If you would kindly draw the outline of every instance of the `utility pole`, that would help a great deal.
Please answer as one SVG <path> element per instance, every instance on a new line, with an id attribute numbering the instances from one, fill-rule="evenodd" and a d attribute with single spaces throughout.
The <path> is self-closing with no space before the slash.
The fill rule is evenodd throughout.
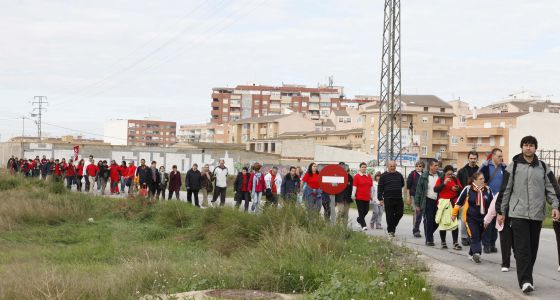
<path id="1" fill-rule="evenodd" d="M 378 146 L 377 153 L 379 165 L 381 165 L 381 159 L 384 155 L 384 165 L 387 165 L 389 160 L 397 160 L 402 166 L 401 115 L 401 66 L 400 19 L 400 0 L 385 0 L 382 58 L 382 64 L 380 86 L 380 101 L 378 131 Z"/>
<path id="2" fill-rule="evenodd" d="M 40 142 L 42 139 L 42 116 L 43 110 L 46 111 L 46 107 L 43 106 L 48 104 L 46 96 L 35 96 L 33 102 L 32 100 L 33 110 L 33 116 L 37 116 L 37 122 L 38 136 Z"/>

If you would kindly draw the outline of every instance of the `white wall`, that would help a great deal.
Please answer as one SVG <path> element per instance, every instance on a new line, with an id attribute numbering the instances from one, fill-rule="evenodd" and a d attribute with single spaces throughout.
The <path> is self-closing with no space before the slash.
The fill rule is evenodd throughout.
<path id="1" fill-rule="evenodd" d="M 106 120 L 104 123 L 104 142 L 113 145 L 127 145 L 127 140 L 128 134 L 127 136 L 128 126 L 128 120 Z"/>
<path id="2" fill-rule="evenodd" d="M 316 163 L 323 164 L 337 164 L 340 162 L 345 162 L 349 167 L 353 169 L 357 169 L 362 161 L 367 163 L 373 159 L 373 156 L 367 154 L 363 152 L 332 147 L 319 145 L 315 145 L 315 153 L 314 157 Z"/>
<path id="3" fill-rule="evenodd" d="M 528 135 L 532 135 L 536 137 L 538 141 L 538 149 L 549 150 L 560 150 L 560 140 L 557 135 L 560 128 L 560 114 L 553 113 L 534 112 L 518 117 L 516 127 L 510 129 L 509 144 L 509 153 L 511 157 L 507 160 L 510 162 L 512 157 L 520 152 L 520 142 L 523 137 Z"/>

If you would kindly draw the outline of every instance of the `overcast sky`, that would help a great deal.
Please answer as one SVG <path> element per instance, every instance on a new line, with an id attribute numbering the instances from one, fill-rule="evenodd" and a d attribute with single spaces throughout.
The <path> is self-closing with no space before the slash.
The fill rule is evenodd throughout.
<path id="1" fill-rule="evenodd" d="M 382 0 L 222 0 L 156 1 L 106 0 L 88 1 L 0 0 L 0 132 L 2 140 L 21 133 L 21 122 L 12 118 L 30 113 L 32 96 L 46 95 L 50 103 L 42 130 L 50 135 L 83 134 L 91 138 L 103 133 L 103 121 L 112 118 L 153 118 L 176 121 L 180 124 L 206 122 L 210 116 L 211 87 L 251 83 L 274 85 L 296 83 L 311 86 L 326 82 L 329 75 L 334 75 L 335 84 L 344 86 L 347 96 L 379 93 L 379 86 L 383 4 Z M 448 1 L 404 0 L 402 4 L 402 76 L 403 94 L 434 94 L 447 101 L 460 97 L 475 107 L 503 99 L 510 94 L 526 90 L 536 95 L 560 100 L 560 2 L 556 0 Z M 31 121 L 26 121 L 26 135 L 35 134 L 36 130 Z"/>

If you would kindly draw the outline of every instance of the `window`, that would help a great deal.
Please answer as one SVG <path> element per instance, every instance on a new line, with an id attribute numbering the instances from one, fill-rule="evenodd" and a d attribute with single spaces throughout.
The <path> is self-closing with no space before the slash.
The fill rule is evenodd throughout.
<path id="1" fill-rule="evenodd" d="M 491 122 L 484 122 L 484 128 L 492 128 L 492 126 Z"/>
<path id="2" fill-rule="evenodd" d="M 495 146 L 495 139 L 494 137 L 490 137 L 489 140 L 489 145 L 491 146 Z"/>
<path id="3" fill-rule="evenodd" d="M 341 136 L 340 135 L 339 140 L 346 140 L 347 137 L 345 136 Z"/>
<path id="4" fill-rule="evenodd" d="M 426 156 L 428 151 L 427 150 L 427 146 L 422 146 L 422 155 Z"/>
<path id="5" fill-rule="evenodd" d="M 422 132 L 422 137 L 425 139 L 429 138 L 428 137 L 428 131 L 424 130 Z"/>
<path id="6" fill-rule="evenodd" d="M 477 145 L 482 145 L 482 137 L 478 137 L 477 140 Z"/>
<path id="7" fill-rule="evenodd" d="M 428 117 L 424 117 L 426 116 L 422 117 L 422 123 L 428 123 L 429 121 Z"/>
<path id="8" fill-rule="evenodd" d="M 444 125 L 445 125 L 446 121 L 445 123 L 445 118 L 440 118 L 439 124 Z"/>
<path id="9" fill-rule="evenodd" d="M 401 116 L 401 120 L 404 121 L 408 121 L 408 117 L 406 116 Z"/>
<path id="10" fill-rule="evenodd" d="M 445 108 L 440 108 L 440 112 L 444 113 L 445 112 Z"/>
<path id="11" fill-rule="evenodd" d="M 428 107 L 423 107 L 423 111 L 426 112 L 428 112 Z"/>
<path id="12" fill-rule="evenodd" d="M 460 116 L 460 121 L 459 122 L 461 123 L 465 123 L 466 121 L 466 116 Z"/>
<path id="13" fill-rule="evenodd" d="M 213 107 L 213 111 L 214 109 L 215 111 L 220 109 L 218 108 L 220 107 Z"/>
<path id="14" fill-rule="evenodd" d="M 502 135 L 499 139 L 499 146 L 504 146 L 505 142 L 505 139 Z"/>
<path id="15" fill-rule="evenodd" d="M 453 145 L 457 145 L 458 143 L 458 138 L 456 136 L 452 136 L 451 139 L 451 144 Z"/>
<path id="16" fill-rule="evenodd" d="M 213 98 L 213 102 L 219 102 L 219 99 L 217 98 Z"/>
<path id="17" fill-rule="evenodd" d="M 505 122 L 504 121 L 500 122 L 499 128 L 500 127 L 501 128 L 505 128 L 506 126 L 505 127 Z"/>

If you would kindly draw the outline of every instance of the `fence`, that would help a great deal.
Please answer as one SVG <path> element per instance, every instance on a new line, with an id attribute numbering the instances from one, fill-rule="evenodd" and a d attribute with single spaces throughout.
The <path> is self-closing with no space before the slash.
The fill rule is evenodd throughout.
<path id="1" fill-rule="evenodd" d="M 560 175 L 559 173 L 560 171 L 560 150 L 538 150 L 537 153 L 538 158 L 548 164 L 551 168 L 556 176 Z"/>

